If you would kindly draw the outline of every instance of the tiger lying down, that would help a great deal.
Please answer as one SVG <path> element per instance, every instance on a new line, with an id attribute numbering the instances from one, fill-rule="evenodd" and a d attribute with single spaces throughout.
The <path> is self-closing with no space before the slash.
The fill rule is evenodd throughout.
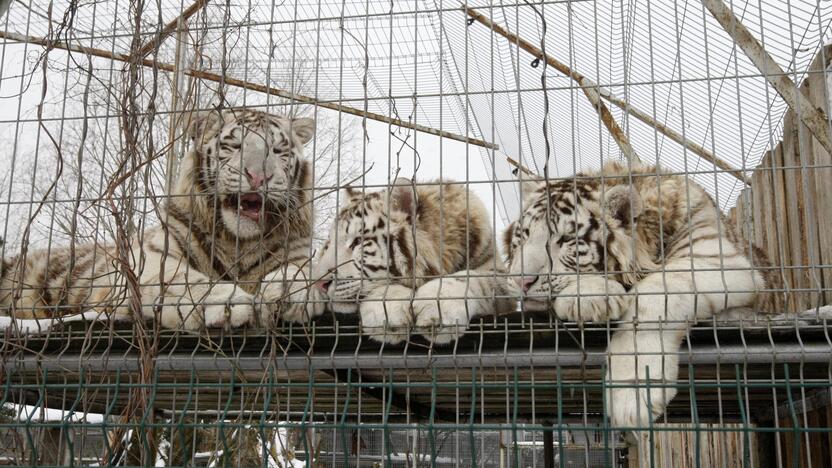
<path id="1" fill-rule="evenodd" d="M 765 254 L 739 239 L 704 189 L 686 177 L 664 173 L 656 167 L 627 168 L 613 161 L 600 170 L 553 181 L 530 180 L 522 185 L 524 211 L 504 234 L 509 280 L 497 281 L 494 276 L 505 277 L 506 270 L 494 264 L 491 232 L 482 203 L 469 193 L 467 211 L 465 190 L 454 184 L 418 186 L 414 192 L 410 181 L 401 179 L 388 191 L 364 193 L 348 189 L 346 205 L 342 208 L 315 271 L 318 292 L 323 291 L 335 312 L 360 312 L 363 330 L 377 339 L 394 343 L 406 339 L 409 328 L 440 344 L 454 340 L 473 316 L 516 310 L 511 301 L 491 300 L 509 293 L 522 301 L 523 310 L 551 312 L 564 321 L 619 323 L 609 345 L 607 410 L 613 424 L 620 427 L 643 425 L 661 415 L 674 394 L 678 370 L 678 351 L 689 325 L 729 308 L 750 307 L 770 313 L 770 297 L 757 291 L 770 290 L 777 279 L 765 267 Z M 645 389 L 648 371 L 653 388 Z M 444 201 L 439 201 L 439 186 L 444 189 Z"/>
<path id="2" fill-rule="evenodd" d="M 147 229 L 120 254 L 113 244 L 86 244 L 28 252 L 25 258 L 4 258 L 0 275 L 0 316 L 13 312 L 16 318 L 48 318 L 93 311 L 115 318 L 129 316 L 131 303 L 140 301 L 141 316 L 158 319 L 162 327 L 196 329 L 203 327 L 238 326 L 257 321 L 259 310 L 267 323 L 276 312 L 296 317 L 316 313 L 314 302 L 306 306 L 305 279 L 301 271 L 311 252 L 312 209 L 311 204 L 312 170 L 302 148 L 314 135 L 315 121 L 305 118 L 292 119 L 250 110 L 210 111 L 193 116 L 188 131 L 192 148 L 184 157 L 172 192 L 160 211 L 161 225 Z M 128 274 L 138 280 L 138 292 L 127 286 Z"/>
<path id="3" fill-rule="evenodd" d="M 333 311 L 343 313 L 360 313 L 362 332 L 382 342 L 397 343 L 405 339 L 412 330 L 437 343 L 447 343 L 457 338 L 473 317 L 514 309 L 516 301 L 509 299 L 501 262 L 495 256 L 495 241 L 487 210 L 481 201 L 462 184 L 447 181 L 415 184 L 408 179 L 398 178 L 388 190 L 369 192 L 346 188 L 338 216 L 320 256 L 315 263 L 316 291 L 324 296 Z"/>
<path id="4" fill-rule="evenodd" d="M 549 310 L 563 320 L 586 322 L 621 321 L 609 342 L 607 383 L 620 386 L 607 389 L 606 408 L 614 426 L 643 426 L 659 416 L 676 393 L 675 385 L 678 371 L 678 351 L 690 325 L 729 308 L 752 307 L 759 311 L 770 312 L 773 294 L 757 293 L 776 285 L 776 276 L 766 266 L 765 254 L 739 238 L 705 190 L 687 177 L 664 173 L 656 167 L 640 166 L 631 169 L 612 161 L 599 172 L 587 172 L 565 180 L 525 182 L 523 186 L 523 214 L 507 230 L 504 237 L 512 289 L 527 310 Z M 648 373 L 652 388 L 646 389 Z"/>

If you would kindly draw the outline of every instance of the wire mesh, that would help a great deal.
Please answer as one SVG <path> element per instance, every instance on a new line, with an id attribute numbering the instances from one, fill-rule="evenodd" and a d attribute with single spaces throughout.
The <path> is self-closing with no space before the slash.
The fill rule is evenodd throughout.
<path id="1" fill-rule="evenodd" d="M 260 2 L 70 1 L 5 3 L 0 63 L 0 127 L 9 155 L 0 159 L 0 329 L 0 466 L 276 466 L 280 467 L 829 466 L 832 462 L 832 340 L 828 323 L 832 318 L 832 140 L 829 136 L 830 5 L 816 0 L 601 2 L 570 0 L 478 2 L 285 1 Z"/>

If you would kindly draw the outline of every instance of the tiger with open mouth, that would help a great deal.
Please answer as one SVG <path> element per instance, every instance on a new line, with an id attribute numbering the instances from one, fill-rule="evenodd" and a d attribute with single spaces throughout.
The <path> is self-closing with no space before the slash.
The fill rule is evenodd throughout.
<path id="1" fill-rule="evenodd" d="M 314 137 L 315 121 L 308 118 L 291 118 L 247 109 L 225 109 L 191 114 L 187 132 L 192 147 L 183 158 L 176 182 L 160 208 L 160 224 L 131 239 L 126 256 L 113 244 L 93 243 L 31 251 L 24 257 L 4 258 L 0 275 L 0 313 L 21 318 L 47 318 L 92 311 L 125 316 L 138 299 L 143 317 L 158 318 L 162 327 L 196 329 L 203 327 L 238 326 L 258 321 L 269 324 L 276 316 L 299 321 L 324 306 L 307 301 L 306 275 L 302 272 L 311 252 L 312 209 L 311 200 L 312 177 L 310 163 L 304 156 L 304 145 Z M 138 292 L 128 286 L 128 275 L 138 280 Z"/>

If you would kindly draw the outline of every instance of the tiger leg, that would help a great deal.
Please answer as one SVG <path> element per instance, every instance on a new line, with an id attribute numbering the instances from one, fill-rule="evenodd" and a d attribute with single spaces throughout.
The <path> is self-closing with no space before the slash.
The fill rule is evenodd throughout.
<path id="1" fill-rule="evenodd" d="M 291 321 L 298 323 L 304 323 L 324 313 L 326 298 L 318 288 L 314 287 L 307 277 L 307 272 L 303 268 L 293 264 L 288 264 L 265 276 L 261 286 L 260 297 L 263 304 L 260 318 L 262 326 L 269 326 L 279 320 Z"/>
<path id="2" fill-rule="evenodd" d="M 377 287 L 370 291 L 362 300 L 359 306 L 362 332 L 375 340 L 392 344 L 396 344 L 406 339 L 413 322 L 413 314 L 411 306 L 415 293 L 413 289 L 398 284 L 390 284 Z"/>
<path id="3" fill-rule="evenodd" d="M 691 325 L 726 308 L 747 306 L 753 303 L 755 287 L 761 280 L 746 258 L 733 252 L 729 242 L 725 241 L 725 256 L 707 256 L 712 253 L 669 259 L 663 267 L 664 271 L 649 274 L 633 288 L 635 294 L 609 344 L 607 382 L 606 406 L 613 425 L 628 427 L 645 426 L 663 413 L 668 403 L 675 395 L 678 370 L 678 354 L 681 343 Z M 647 383 L 653 385 L 648 391 Z"/>
<path id="4" fill-rule="evenodd" d="M 224 326 L 239 327 L 252 321 L 255 312 L 254 297 L 241 289 L 238 285 L 228 282 L 215 282 L 205 275 L 189 267 L 185 261 L 174 257 L 164 257 L 164 270 L 160 276 L 161 255 L 149 253 L 142 273 L 140 277 L 143 315 L 147 318 L 158 318 L 162 327 L 172 329 L 182 328 L 192 330 L 208 327 L 220 327 Z"/>
<path id="5" fill-rule="evenodd" d="M 417 289 L 413 305 L 416 329 L 427 339 L 438 344 L 446 344 L 456 340 L 465 330 L 472 319 L 477 316 L 494 315 L 502 311 L 509 312 L 514 310 L 515 300 L 509 298 L 504 276 L 495 276 L 494 270 L 488 269 L 460 271 L 448 276 L 433 279 Z"/>
<path id="6" fill-rule="evenodd" d="M 580 274 L 577 278 L 558 293 L 552 304 L 555 315 L 562 320 L 578 322 L 602 322 L 619 319 L 626 309 L 629 299 L 622 284 L 616 281 L 597 274 Z"/>

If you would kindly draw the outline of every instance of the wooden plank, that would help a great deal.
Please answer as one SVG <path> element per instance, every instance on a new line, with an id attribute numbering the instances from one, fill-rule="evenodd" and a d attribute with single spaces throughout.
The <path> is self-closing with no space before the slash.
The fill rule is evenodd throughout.
<path id="1" fill-rule="evenodd" d="M 639 434 L 638 445 L 630 448 L 629 455 L 629 467 L 650 467 L 650 454 L 652 450 L 655 466 L 679 468 L 699 467 L 706 468 L 737 468 L 744 467 L 744 437 L 742 432 L 715 431 L 714 428 L 743 428 L 738 424 L 701 424 L 699 432 L 694 431 L 692 424 L 657 424 L 653 426 L 663 430 L 653 431 L 652 442 L 646 433 Z M 750 437 L 750 446 L 754 448 L 756 434 L 752 433 Z M 668 431 L 663 429 L 679 427 L 679 430 Z M 697 437 L 699 450 L 697 464 Z"/>
<path id="2" fill-rule="evenodd" d="M 809 134 L 806 139 L 811 139 L 812 173 L 816 187 L 813 212 L 814 220 L 818 227 L 818 238 L 819 260 L 821 265 L 832 265 L 832 192 L 829 185 L 832 178 L 832 156 Z M 826 45 L 824 54 L 815 59 L 810 68 L 810 72 L 804 85 L 808 88 L 809 98 L 813 105 L 828 111 L 829 107 L 827 97 L 830 90 L 827 90 L 826 70 L 832 55 L 832 48 Z M 820 273 L 822 286 L 825 290 L 824 297 L 824 304 L 832 304 L 832 268 L 826 267 Z"/>
<path id="3" fill-rule="evenodd" d="M 782 154 L 784 191 L 786 209 L 785 216 L 782 220 L 781 225 L 787 231 L 788 245 L 785 254 L 787 258 L 787 265 L 792 267 L 790 276 L 793 288 L 806 289 L 811 286 L 808 267 L 808 252 L 809 240 L 805 220 L 805 194 L 802 173 L 798 168 L 800 164 L 798 133 L 798 126 L 793 112 L 789 109 L 784 117 L 783 134 L 783 150 Z M 794 310 L 801 311 L 809 308 L 808 292 L 797 292 L 793 294 L 794 300 Z"/>
<path id="4" fill-rule="evenodd" d="M 782 141 L 776 146 L 772 156 L 770 179 L 773 184 L 773 189 L 774 215 L 769 220 L 768 227 L 775 235 L 776 241 L 775 250 L 769 252 L 779 258 L 778 265 L 784 267 L 782 271 L 788 292 L 786 306 L 788 311 L 796 311 L 800 310 L 797 305 L 795 295 L 791 290 L 795 287 L 794 269 L 789 268 L 792 263 L 790 259 L 791 243 L 788 226 L 789 222 L 789 213 L 786 199 L 787 191 L 785 186 L 783 157 L 784 149 Z"/>
<path id="5" fill-rule="evenodd" d="M 824 304 L 823 283 L 823 269 L 811 267 L 822 265 L 820 240 L 823 237 L 820 232 L 820 224 L 818 220 L 818 208 L 819 188 L 816 177 L 814 141 L 811 134 L 803 124 L 797 126 L 797 144 L 796 148 L 797 162 L 801 167 L 800 171 L 803 184 L 805 209 L 803 213 L 802 226 L 806 234 L 807 244 L 805 249 L 806 255 L 805 262 L 807 279 L 810 287 L 819 291 L 807 294 L 807 299 L 810 307 Z M 812 83 L 804 81 L 804 87 L 808 87 Z"/>
<path id="6" fill-rule="evenodd" d="M 766 177 L 767 174 L 766 167 L 768 163 L 768 153 L 765 154 L 752 176 L 753 223 L 755 236 L 753 240 L 756 245 L 763 249 L 768 253 L 768 236 L 765 229 L 765 221 L 768 216 L 768 212 L 770 205 L 766 199 L 767 188 Z M 776 260 L 770 257 L 772 263 Z"/>
<path id="7" fill-rule="evenodd" d="M 776 151 L 767 151 L 755 174 L 759 172 L 759 181 L 755 186 L 755 191 L 759 196 L 758 213 L 761 217 L 759 225 L 759 230 L 762 234 L 763 241 L 760 245 L 766 252 L 772 265 L 775 269 L 774 274 L 778 275 L 785 286 L 787 279 L 780 268 L 784 259 L 780 256 L 777 215 L 777 207 L 775 193 L 775 168 L 774 163 Z M 777 298 L 783 298 L 785 294 L 777 293 Z"/>

